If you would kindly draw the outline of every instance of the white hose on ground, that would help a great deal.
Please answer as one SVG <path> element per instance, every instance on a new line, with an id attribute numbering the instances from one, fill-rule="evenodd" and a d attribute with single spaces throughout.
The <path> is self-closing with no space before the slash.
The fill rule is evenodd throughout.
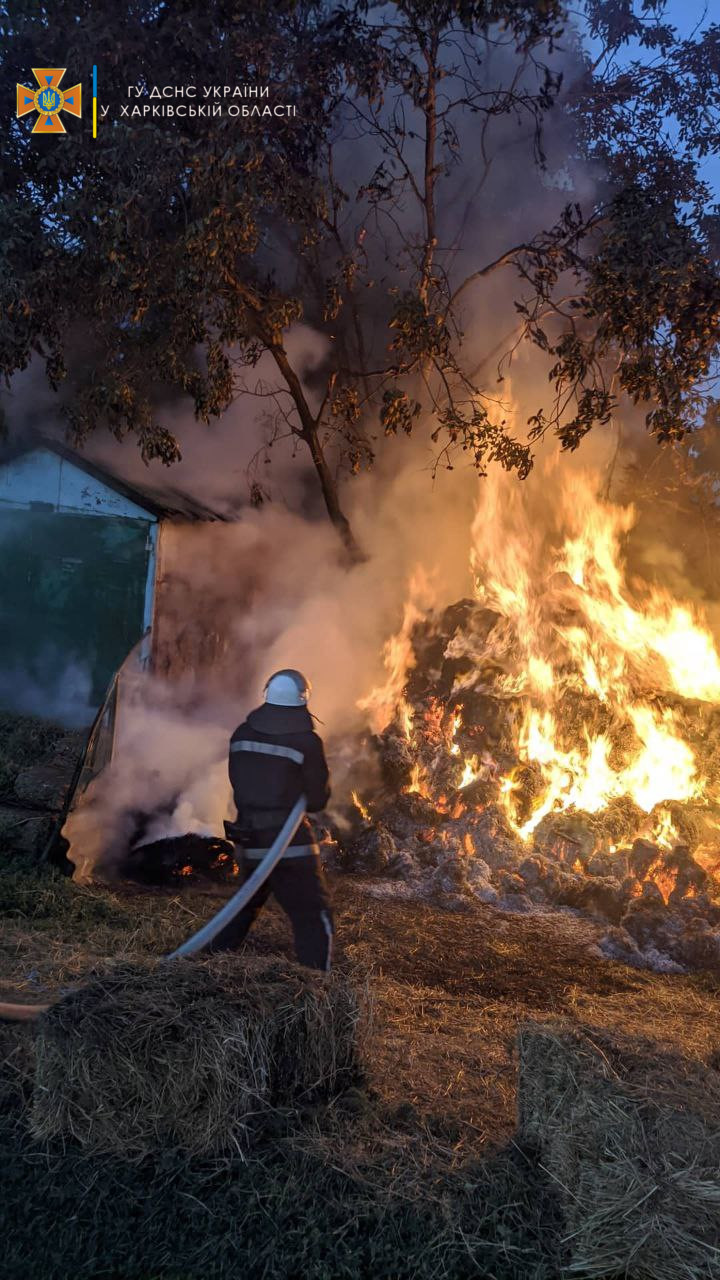
<path id="1" fill-rule="evenodd" d="M 202 928 L 177 949 L 165 958 L 169 960 L 194 954 L 202 950 L 209 945 L 223 928 L 243 909 L 268 877 L 277 863 L 283 855 L 305 816 L 306 808 L 306 799 L 303 794 L 297 801 L 270 849 L 251 876 L 216 915 Z"/>

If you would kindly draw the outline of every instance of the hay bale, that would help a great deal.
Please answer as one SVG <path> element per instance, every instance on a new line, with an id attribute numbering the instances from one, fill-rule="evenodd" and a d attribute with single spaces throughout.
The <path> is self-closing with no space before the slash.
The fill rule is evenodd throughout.
<path id="1" fill-rule="evenodd" d="M 659 1053 L 654 1045 L 609 1038 L 593 1030 L 562 1033 L 539 1025 L 520 1031 L 519 1120 L 520 1136 L 537 1147 L 540 1163 L 560 1195 L 565 1223 L 558 1274 L 591 1280 L 623 1274 L 637 1280 L 718 1280 L 720 1267 L 720 1075 L 696 1061 Z"/>
<path id="2" fill-rule="evenodd" d="M 279 1109 L 295 1107 L 302 1101 L 335 1093 L 359 1074 L 365 1006 L 355 986 L 340 974 L 316 975 L 296 965 L 224 956 L 202 962 L 186 961 L 117 967 L 62 1000 L 38 1021 L 35 1083 L 31 1117 L 33 1133 L 40 1138 L 73 1138 L 88 1150 L 135 1158 L 172 1147 L 198 1156 L 245 1150 Z"/>

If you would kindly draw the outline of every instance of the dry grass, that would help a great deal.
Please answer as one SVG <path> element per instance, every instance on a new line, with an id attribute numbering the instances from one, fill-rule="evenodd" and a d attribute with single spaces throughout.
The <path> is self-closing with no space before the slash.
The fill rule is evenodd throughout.
<path id="1" fill-rule="evenodd" d="M 560 1248 L 563 1276 L 597 1280 L 616 1275 L 632 1276 L 634 1280 L 716 1280 L 720 1273 L 720 1075 L 681 1055 L 660 1055 L 652 1043 L 612 1039 L 595 1029 L 558 1032 L 543 1026 L 525 1028 L 520 1033 L 519 1122 L 520 1136 L 538 1147 L 541 1165 L 559 1190 L 565 1222 Z"/>
<path id="2" fill-rule="evenodd" d="M 292 1100 L 278 1097 L 251 1136 L 240 1113 L 242 1152 L 204 1158 L 167 1145 L 155 1155 L 95 1154 L 62 1129 L 62 1138 L 34 1139 L 26 1126 L 33 1087 L 31 1041 L 27 1028 L 11 1028 L 0 1044 L 0 1157 L 4 1194 L 0 1199 L 5 1271 L 10 1280 L 101 1280 L 226 1280 L 242 1274 L 269 1280 L 353 1280 L 367 1274 L 385 1280 L 555 1280 L 562 1276 L 668 1280 L 668 1272 L 626 1268 L 604 1273 L 606 1236 L 629 1239 L 645 1222 L 626 1195 L 620 1210 L 606 1202 L 607 1221 L 630 1210 L 631 1228 L 606 1229 L 599 1218 L 583 1237 L 583 1219 L 570 1227 L 564 1191 L 516 1128 L 518 1028 L 531 1023 L 562 1043 L 572 1026 L 593 1023 L 595 1043 L 625 1040 L 607 1084 L 624 1091 L 634 1044 L 635 1085 L 648 1084 L 652 1064 L 681 1049 L 676 1076 L 687 1084 L 685 1112 L 705 1119 L 693 1100 L 717 1051 L 720 997 L 711 977 L 672 977 L 628 969 L 600 958 L 583 930 L 534 917 L 504 916 L 484 908 L 461 915 L 418 904 L 368 898 L 351 879 L 335 881 L 339 977 L 368 972 L 375 1016 L 366 1052 L 367 1082 L 324 1102 L 302 1087 Z M 34 886 L 0 938 L 0 975 L 5 998 L 40 999 L 86 982 L 102 986 L 118 966 L 150 983 L 157 956 L 176 945 L 211 915 L 222 895 L 137 893 L 73 898 L 53 920 L 49 901 L 37 914 Z M 243 955 L 186 964 L 197 980 L 197 1019 L 189 1043 L 192 1074 L 209 1071 L 196 1042 L 211 984 L 223 1006 L 237 989 L 236 970 L 251 962 L 290 973 L 292 945 L 285 919 L 274 908 L 262 916 Z M 103 1014 L 96 1068 L 124 1027 Z M 139 1149 L 167 1132 L 167 1111 L 148 1133 L 144 1117 Z M 125 1124 L 128 1102 L 109 1099 L 115 1129 Z M 657 1145 L 659 1129 L 643 1110 L 644 1142 Z M 617 1101 L 608 1091 L 604 1124 L 613 1131 Z M 600 1137 L 582 1137 L 588 1128 L 580 1116 L 575 1133 L 583 1151 Z M 126 984 L 124 1013 L 132 1022 L 139 1012 Z M 552 1071 L 540 1081 L 546 1102 L 557 1089 Z M 155 1108 L 170 1106 L 156 1078 Z M 57 1058 L 57 1075 L 67 1068 L 66 1046 Z M 572 1254 L 575 1229 L 586 1253 Z M 720 1272 L 697 1270 L 698 1280 Z M 651 1089 L 662 1091 L 657 1072 Z"/>
<path id="3" fill-rule="evenodd" d="M 72 1138 L 88 1150 L 132 1159 L 177 1148 L 197 1157 L 247 1149 L 277 1110 L 320 1095 L 330 1096 L 359 1076 L 366 1006 L 361 993 L 344 975 L 316 975 L 289 962 L 261 961 L 228 956 L 202 962 L 186 961 L 117 967 L 60 1000 L 38 1021 L 32 1130 L 39 1139 Z"/>
<path id="4" fill-rule="evenodd" d="M 12 795 L 15 781 L 21 770 L 43 759 L 56 741 L 68 736 L 68 730 L 40 719 L 0 710 L 0 796 L 5 794 Z"/>
<path id="5" fill-rule="evenodd" d="M 684 978 L 670 977 L 654 981 L 654 975 L 643 975 L 637 988 L 601 996 L 575 987 L 570 994 L 566 1015 L 574 1022 L 592 1025 L 645 1041 L 652 1040 L 657 1046 L 708 1062 L 715 1060 L 720 1045 L 720 1004 L 717 993 L 717 981 L 706 975 L 695 975 Z"/>
<path id="6" fill-rule="evenodd" d="M 374 1032 L 367 1066 L 372 1085 L 389 1105 L 410 1102 L 428 1112 L 437 1112 L 497 1145 L 513 1133 L 517 1085 L 513 1046 L 518 1026 L 530 1019 L 590 1022 L 609 1031 L 653 1038 L 660 1049 L 679 1049 L 709 1062 L 720 1045 L 720 998 L 716 983 L 701 976 L 677 977 L 629 969 L 596 956 L 570 917 L 563 931 L 542 918 L 502 915 L 485 908 L 463 916 L 419 904 L 366 898 L 347 877 L 334 884 L 338 931 L 337 966 L 370 972 L 374 1009 Z M 33 880 L 17 897 L 27 914 L 6 922 L 0 940 L 0 999 L 45 1000 L 121 963 L 145 963 L 174 948 L 210 916 L 222 900 L 222 894 L 82 892 L 63 880 L 61 912 L 55 920 L 45 916 L 50 907 Z M 286 921 L 278 909 L 269 909 L 254 928 L 246 954 L 292 957 L 292 943 Z"/>

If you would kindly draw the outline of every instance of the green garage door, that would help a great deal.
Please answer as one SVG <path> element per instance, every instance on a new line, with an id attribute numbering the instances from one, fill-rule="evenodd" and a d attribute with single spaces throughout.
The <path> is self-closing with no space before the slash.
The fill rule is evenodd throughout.
<path id="1" fill-rule="evenodd" d="M 52 696 L 71 664 L 90 674 L 92 703 L 99 706 L 110 678 L 142 634 L 149 547 L 149 523 L 139 519 L 58 514 L 47 511 L 0 511 L 0 668 L 6 677 L 12 673 Z M 2 681 L 8 699 L 8 680 Z"/>

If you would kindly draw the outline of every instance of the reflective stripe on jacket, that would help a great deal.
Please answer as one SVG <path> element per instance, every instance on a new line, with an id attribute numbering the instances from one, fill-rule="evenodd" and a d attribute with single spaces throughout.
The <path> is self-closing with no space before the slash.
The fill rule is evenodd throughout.
<path id="1" fill-rule="evenodd" d="M 266 704 L 251 713 L 231 737 L 229 757 L 229 774 L 238 815 L 238 824 L 252 830 L 253 850 L 263 851 L 270 847 L 299 796 L 305 794 L 309 812 L 318 812 L 325 807 L 330 796 L 329 775 L 321 738 L 314 732 L 312 718 L 305 708 L 276 707 Z M 285 856 L 306 856 L 317 851 L 313 829 L 307 818 L 301 824 Z M 305 855 L 300 854 L 299 847 L 305 847 Z M 248 857 L 259 856 L 246 850 Z"/>

